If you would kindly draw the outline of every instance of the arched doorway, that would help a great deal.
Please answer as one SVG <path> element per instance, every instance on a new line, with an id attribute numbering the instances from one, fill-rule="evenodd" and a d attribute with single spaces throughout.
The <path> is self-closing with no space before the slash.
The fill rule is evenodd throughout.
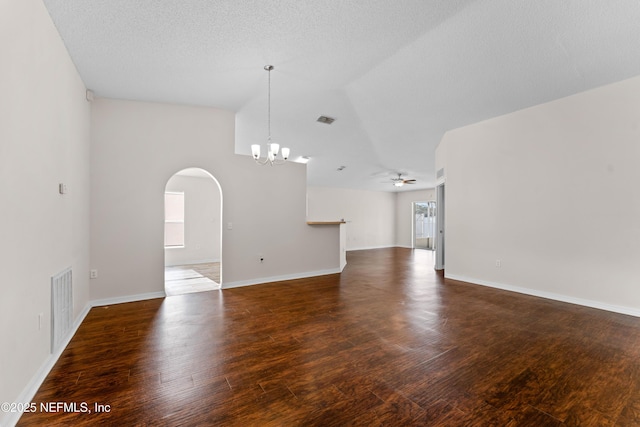
<path id="1" fill-rule="evenodd" d="M 165 187 L 165 213 L 164 236 L 165 268 L 165 292 L 167 296 L 221 289 L 222 277 L 222 193 L 219 183 L 209 172 L 198 168 L 188 168 L 178 172 L 169 179 Z"/>

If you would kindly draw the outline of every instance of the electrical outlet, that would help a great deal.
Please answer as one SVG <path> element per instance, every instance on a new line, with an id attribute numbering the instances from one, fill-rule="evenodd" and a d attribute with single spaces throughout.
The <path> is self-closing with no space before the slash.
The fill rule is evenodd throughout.
<path id="1" fill-rule="evenodd" d="M 90 271 L 90 279 L 97 279 L 98 277 L 98 271 L 97 269 L 93 269 L 91 270 Z"/>
<path id="2" fill-rule="evenodd" d="M 501 266 L 501 260 L 499 259 L 497 259 L 495 263 L 495 266 L 498 268 L 502 267 Z"/>

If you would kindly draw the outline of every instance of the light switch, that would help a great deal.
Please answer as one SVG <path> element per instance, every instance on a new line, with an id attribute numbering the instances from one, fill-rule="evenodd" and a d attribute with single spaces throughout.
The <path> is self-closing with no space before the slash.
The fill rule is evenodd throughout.
<path id="1" fill-rule="evenodd" d="M 228 222 L 227 227 L 228 230 L 232 230 L 233 226 L 232 222 Z"/>

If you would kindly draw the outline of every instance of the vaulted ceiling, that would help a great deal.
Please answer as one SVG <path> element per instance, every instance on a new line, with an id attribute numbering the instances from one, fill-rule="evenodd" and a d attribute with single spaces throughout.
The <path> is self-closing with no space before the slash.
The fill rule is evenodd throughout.
<path id="1" fill-rule="evenodd" d="M 431 188 L 435 185 L 434 151 L 445 131 L 640 74 L 640 2 L 633 0 L 328 0 L 322 1 L 293 0 L 43 0 L 86 86 L 102 97 L 211 106 L 236 111 L 236 153 L 249 155 L 251 143 L 267 141 L 267 63 L 275 66 L 272 76 L 272 139 L 292 149 L 292 157 L 309 156 L 308 185 L 394 191 L 390 178 L 399 172 L 418 183 L 401 189 Z M 330 126 L 315 121 L 321 114 L 337 119 Z"/>

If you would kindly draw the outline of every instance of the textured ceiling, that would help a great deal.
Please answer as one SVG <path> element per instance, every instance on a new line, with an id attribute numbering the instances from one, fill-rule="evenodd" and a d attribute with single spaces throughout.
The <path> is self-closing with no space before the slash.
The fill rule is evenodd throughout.
<path id="1" fill-rule="evenodd" d="M 389 179 L 398 171 L 419 182 L 403 189 L 433 188 L 435 182 L 434 151 L 445 131 L 640 74 L 640 2 L 633 0 L 329 0 L 318 2 L 291 0 L 43 0 L 46 5 L 87 87 L 104 97 L 213 106 L 236 111 L 236 153 L 250 154 L 249 145 L 266 140 L 267 73 L 262 66 L 272 63 L 272 139 L 292 149 L 292 158 L 309 155 L 308 184 L 396 192 Z M 337 118 L 331 126 L 315 122 L 320 114 Z"/>

